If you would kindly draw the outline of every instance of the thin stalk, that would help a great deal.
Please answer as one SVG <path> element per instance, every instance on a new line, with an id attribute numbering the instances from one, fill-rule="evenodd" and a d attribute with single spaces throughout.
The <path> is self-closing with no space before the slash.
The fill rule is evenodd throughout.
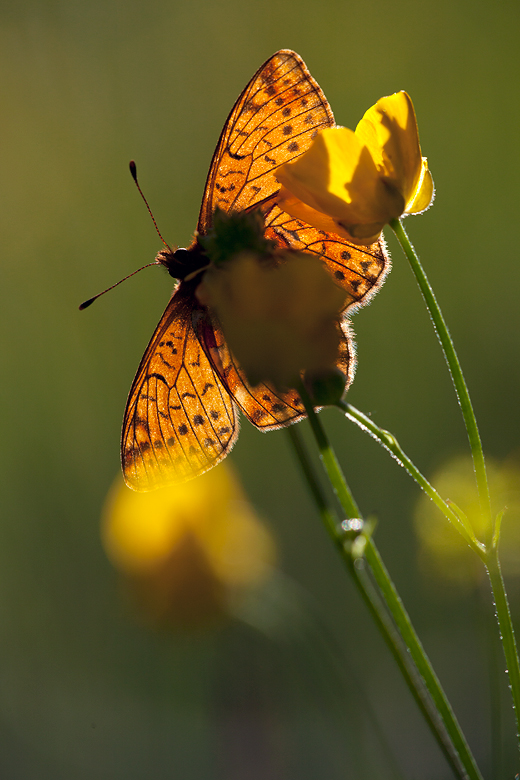
<path id="1" fill-rule="evenodd" d="M 343 561 L 384 640 L 391 652 L 417 704 L 450 765 L 457 776 L 465 779 L 474 776 L 467 773 L 442 719 L 433 701 L 422 677 L 419 673 L 381 597 L 374 587 L 361 560 L 354 560 L 344 541 L 344 536 L 334 511 L 329 505 L 307 453 L 304 445 L 294 425 L 286 429 L 310 493 L 315 502 L 325 526 Z"/>
<path id="2" fill-rule="evenodd" d="M 502 662 L 503 657 L 496 629 L 489 617 L 489 588 L 483 579 L 475 593 L 476 601 L 476 617 L 483 647 L 484 655 L 487 660 L 488 681 L 490 704 L 489 722 L 490 742 L 490 764 L 493 768 L 496 778 L 505 777 L 503 742 L 502 736 L 503 728 L 501 685 L 503 669 Z"/>
<path id="3" fill-rule="evenodd" d="M 305 482 L 316 505 L 323 522 L 329 534 L 336 545 L 341 545 L 341 534 L 339 521 L 333 509 L 331 508 L 313 467 L 296 425 L 291 425 L 285 429 L 294 451 L 299 465 L 301 469 Z"/>
<path id="4" fill-rule="evenodd" d="M 408 666 L 406 656 L 402 657 L 400 649 L 404 643 L 405 654 L 410 656 L 433 701 L 434 707 L 426 718 L 450 765 L 458 777 L 473 780 L 483 780 L 479 770 L 447 698 L 416 633 L 408 615 L 372 539 L 367 537 L 365 548 L 365 556 L 374 576 L 384 603 L 394 622 L 394 627 L 386 612 L 377 615 L 376 621 L 381 631 L 381 622 L 387 622 L 382 632 L 387 642 L 396 626 L 400 636 L 398 642 L 391 640 L 390 648 L 405 676 L 407 683 L 413 685 L 411 689 L 423 712 L 426 706 L 420 685 L 410 672 L 405 673 L 402 666 Z M 300 385 L 299 392 L 304 404 L 323 464 L 336 494 L 347 517 L 351 519 L 360 517 L 359 510 L 345 479 L 336 457 L 305 388 Z M 373 616 L 374 608 L 372 599 L 368 597 L 369 585 L 361 582 L 359 588 Z M 354 574 L 357 567 L 351 555 L 347 553 L 350 560 L 349 567 L 353 564 Z M 343 553 L 347 552 L 342 544 Z"/>
<path id="5" fill-rule="evenodd" d="M 486 561 L 486 565 L 491 585 L 503 649 L 506 661 L 506 670 L 509 680 L 509 686 L 512 696 L 516 722 L 516 734 L 518 743 L 520 748 L 520 668 L 516 643 L 507 596 L 502 575 L 496 545 L 490 550 Z"/>
<path id="6" fill-rule="evenodd" d="M 367 545 L 365 554 L 384 599 L 395 620 L 398 629 L 423 679 L 455 748 L 469 778 L 482 778 L 480 772 L 455 715 L 422 645 L 414 629 L 408 614 L 392 582 L 376 547 L 373 543 Z"/>
<path id="7" fill-rule="evenodd" d="M 467 387 L 453 342 L 439 305 L 416 252 L 400 220 L 395 218 L 390 224 L 410 264 L 430 314 L 450 372 L 462 412 L 467 432 L 474 464 L 477 485 L 482 514 L 484 518 L 488 519 L 488 528 L 492 529 L 492 517 L 489 490 L 484 455 L 481 440 L 473 408 Z"/>
<path id="8" fill-rule="evenodd" d="M 484 561 L 486 552 L 485 547 L 475 537 L 470 527 L 464 524 L 460 518 L 442 498 L 432 485 L 428 481 L 402 449 L 395 437 L 388 431 L 378 426 L 368 417 L 352 405 L 341 400 L 336 404 L 340 410 L 345 413 L 345 416 L 378 441 L 411 476 L 437 506 L 445 516 L 455 527 L 465 540 L 477 553 Z"/>
<path id="9" fill-rule="evenodd" d="M 309 396 L 304 386 L 302 384 L 298 389 L 306 410 L 311 428 L 315 438 L 320 456 L 334 491 L 348 519 L 360 518 L 360 511 L 347 483 L 335 454 L 328 440 L 317 414 L 315 412 Z"/>
<path id="10" fill-rule="evenodd" d="M 337 405 L 345 415 L 379 442 L 408 472 L 453 524 L 485 564 L 490 581 L 495 603 L 495 610 L 505 657 L 510 690 L 512 695 L 517 728 L 517 738 L 520 749 L 520 668 L 515 637 L 507 596 L 498 558 L 499 523 L 497 523 L 492 544 L 488 548 L 476 539 L 469 525 L 466 526 L 444 501 L 437 492 L 406 455 L 392 434 L 381 428 L 352 405 L 339 401 Z M 366 554 L 369 561 L 369 549 Z"/>
<path id="11" fill-rule="evenodd" d="M 484 557 L 495 601 L 496 615 L 505 656 L 517 727 L 517 738 L 520 749 L 520 668 L 513 627 L 506 593 L 500 569 L 497 549 L 500 530 L 501 514 L 496 518 L 492 518 L 489 489 L 482 445 L 474 412 L 462 371 L 450 334 L 432 289 L 413 246 L 400 220 L 392 220 L 390 224 L 400 243 L 409 261 L 431 316 L 448 365 L 459 401 L 467 431 L 473 459 L 482 515 L 487 521 L 490 532 L 485 540 L 486 555 Z"/>
<path id="12" fill-rule="evenodd" d="M 374 587 L 361 561 L 356 562 L 344 544 L 344 535 L 334 511 L 329 505 L 296 426 L 291 426 L 286 429 L 310 493 L 315 502 L 324 524 L 328 532 L 371 615 L 393 656 L 410 690 L 425 719 L 449 762 L 457 775 L 466 778 L 467 774 L 453 746 L 450 738 L 422 678 L 411 660 L 406 647 L 380 596 Z"/>

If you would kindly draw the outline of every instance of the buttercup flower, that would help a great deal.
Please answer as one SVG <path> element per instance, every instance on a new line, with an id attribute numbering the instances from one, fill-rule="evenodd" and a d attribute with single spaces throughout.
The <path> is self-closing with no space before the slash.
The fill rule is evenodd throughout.
<path id="1" fill-rule="evenodd" d="M 294 162 L 283 165 L 275 173 L 282 186 L 278 199 L 279 206 L 291 215 L 325 231 L 334 232 L 357 244 L 369 245 L 376 241 L 385 225 L 393 219 L 410 214 L 417 214 L 427 209 L 433 200 L 434 188 L 426 158 L 422 157 L 415 114 L 411 99 L 406 92 L 402 91 L 381 99 L 365 113 L 354 132 L 347 128 L 337 127 L 322 130 L 314 140 L 310 148 Z"/>
<path id="2" fill-rule="evenodd" d="M 166 624 L 181 628 L 208 625 L 228 613 L 231 602 L 263 582 L 270 575 L 275 556 L 274 542 L 266 527 L 259 520 L 244 495 L 230 468 L 222 464 L 196 479 L 152 492 L 138 493 L 130 490 L 119 480 L 108 497 L 103 519 L 102 536 L 107 555 L 121 574 L 143 619 L 152 624 Z"/>

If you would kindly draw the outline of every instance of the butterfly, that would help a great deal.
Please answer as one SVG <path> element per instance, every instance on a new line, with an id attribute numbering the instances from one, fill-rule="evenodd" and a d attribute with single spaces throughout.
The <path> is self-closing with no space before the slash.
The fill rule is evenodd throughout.
<path id="1" fill-rule="evenodd" d="M 280 187 L 274 175 L 277 168 L 306 152 L 318 131 L 336 124 L 326 97 L 298 54 L 289 50 L 279 50 L 262 65 L 240 95 L 228 117 L 215 150 L 207 178 L 195 237 L 188 249 L 162 250 L 156 258 L 178 281 L 164 313 L 143 356 L 129 394 L 124 417 L 121 447 L 122 467 L 127 486 L 139 491 L 146 491 L 202 474 L 223 459 L 230 451 L 238 435 L 238 409 L 262 432 L 293 424 L 305 416 L 302 403 L 296 391 L 280 392 L 265 382 L 252 388 L 229 350 L 217 320 L 197 300 L 195 293 L 207 261 L 197 237 L 209 233 L 216 207 L 226 212 L 259 208 L 265 220 L 265 236 L 281 248 L 318 254 L 338 285 L 348 292 L 345 316 L 366 303 L 380 287 L 391 265 L 382 241 L 364 248 L 350 244 L 333 233 L 326 233 L 288 215 L 275 204 Z M 338 366 L 351 382 L 355 366 L 354 347 L 347 320 L 344 316 Z"/>

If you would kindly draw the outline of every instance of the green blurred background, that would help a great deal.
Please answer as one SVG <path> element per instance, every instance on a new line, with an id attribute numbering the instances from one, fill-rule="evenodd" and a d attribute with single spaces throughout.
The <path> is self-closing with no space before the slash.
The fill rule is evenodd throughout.
<path id="1" fill-rule="evenodd" d="M 0 526 L 0 775 L 8 780 L 180 778 L 184 780 L 313 780 L 317 778 L 450 778 L 449 771 L 323 531 L 293 463 L 284 432 L 262 435 L 245 422 L 231 458 L 249 495 L 278 538 L 285 580 L 271 606 L 270 631 L 234 622 L 211 634 L 188 636 L 140 628 L 120 598 L 117 581 L 99 541 L 99 511 L 118 469 L 119 433 L 127 392 L 143 351 L 171 292 L 171 279 L 150 269 L 80 314 L 77 304 L 153 258 L 160 244 L 128 173 L 128 160 L 137 160 L 140 180 L 166 240 L 184 247 L 191 239 L 213 150 L 231 105 L 259 65 L 280 47 L 298 50 L 327 95 L 339 123 L 352 127 L 378 97 L 405 88 L 415 102 L 424 154 L 428 156 L 438 195 L 429 213 L 407 222 L 450 325 L 472 394 L 487 453 L 501 460 L 519 448 L 520 261 L 517 240 L 520 169 L 519 34 L 520 8 L 516 0 L 277 1 L 137 0 L 3 0 L 0 5 L 2 324 L 2 520 Z M 487 588 L 455 589 L 421 570 L 411 518 L 419 489 L 377 445 L 330 410 L 323 414 L 363 513 L 378 516 L 377 541 L 485 774 L 511 778 L 517 769 L 511 713 L 500 655 L 490 667 L 501 683 L 501 699 L 491 718 L 489 658 L 498 650 L 489 636 L 493 611 Z M 393 433 L 426 474 L 465 448 L 465 432 L 438 345 L 407 264 L 390 238 L 395 268 L 374 303 L 354 318 L 360 365 L 348 399 Z M 490 735 L 502 709 L 501 750 L 492 755 Z M 514 618 L 520 621 L 520 588 L 509 580 Z"/>

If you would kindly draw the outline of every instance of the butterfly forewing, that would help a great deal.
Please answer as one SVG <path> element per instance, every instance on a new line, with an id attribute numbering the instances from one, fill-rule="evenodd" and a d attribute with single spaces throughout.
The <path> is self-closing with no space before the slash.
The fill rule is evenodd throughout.
<path id="1" fill-rule="evenodd" d="M 182 285 L 172 298 L 145 353 L 131 389 L 125 414 L 122 438 L 122 461 L 126 481 L 129 486 L 140 491 L 150 490 L 178 480 L 185 480 L 203 473 L 224 458 L 233 445 L 237 434 L 237 423 L 233 401 L 226 391 L 201 346 L 192 326 L 192 312 L 196 304 L 191 287 L 185 290 Z"/>
<path id="2" fill-rule="evenodd" d="M 310 74 L 302 59 L 292 51 L 282 50 L 269 59 L 255 74 L 237 101 L 228 118 L 218 143 L 209 171 L 199 218 L 198 231 L 203 234 L 210 228 L 216 206 L 225 211 L 247 209 L 277 193 L 281 189 L 273 173 L 281 165 L 295 159 L 308 149 L 318 130 L 334 125 L 334 117 L 322 90 Z"/>

